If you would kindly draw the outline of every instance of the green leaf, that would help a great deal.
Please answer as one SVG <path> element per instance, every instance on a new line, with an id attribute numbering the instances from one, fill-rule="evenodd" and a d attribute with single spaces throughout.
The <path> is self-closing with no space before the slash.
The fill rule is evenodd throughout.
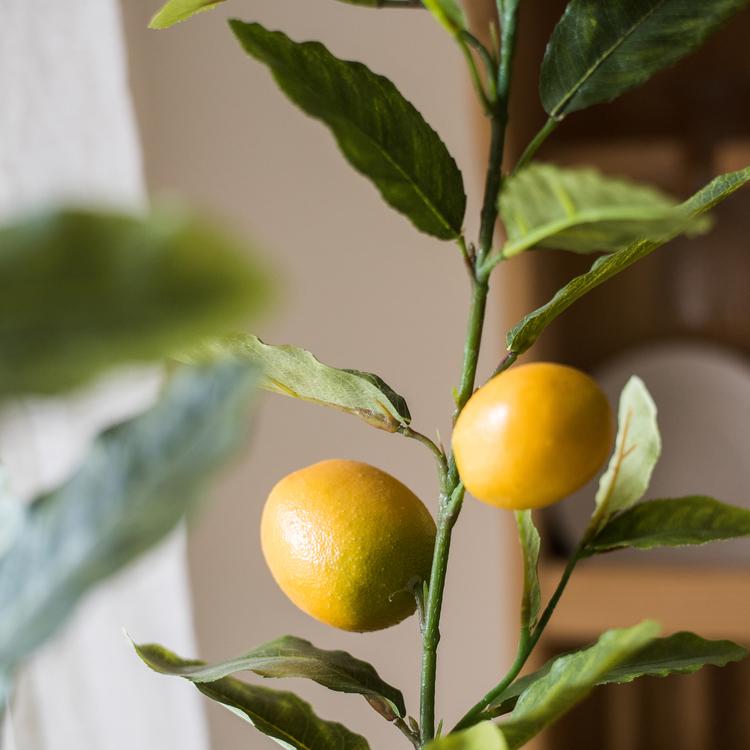
<path id="1" fill-rule="evenodd" d="M 249 671 L 267 678 L 302 678 L 309 679 L 333 691 L 362 695 L 382 715 L 390 721 L 398 717 L 404 718 L 406 714 L 403 696 L 400 691 L 384 682 L 370 664 L 359 660 L 344 651 L 329 651 L 318 649 L 308 641 L 292 636 L 284 636 L 261 646 L 237 658 L 209 666 L 205 665 L 197 666 L 187 663 L 176 665 L 160 656 L 165 652 L 162 647 L 155 645 L 134 646 L 141 657 L 154 669 L 163 673 L 182 677 L 197 683 L 214 681 L 241 671 Z"/>
<path id="2" fill-rule="evenodd" d="M 550 117 L 560 119 L 570 113 L 602 102 L 611 101 L 624 92 L 646 81 L 660 70 L 672 65 L 702 45 L 706 38 L 720 27 L 736 12 L 747 5 L 747 0 L 641 0 L 623 2 L 602 2 L 598 0 L 571 0 L 553 33 L 545 53 L 541 71 L 540 92 L 543 106 Z"/>
<path id="3" fill-rule="evenodd" d="M 538 565 L 540 549 L 540 536 L 534 524 L 531 510 L 515 511 L 515 514 L 523 557 L 524 581 L 521 612 L 521 619 L 522 627 L 528 631 L 533 630 L 539 613 L 541 593 L 538 572 Z"/>
<path id="4" fill-rule="evenodd" d="M 172 378 L 157 405 L 146 413 L 105 432 L 94 442 L 83 465 L 65 485 L 33 502 L 14 544 L 0 561 L 0 672 L 11 670 L 61 625 L 87 590 L 116 571 L 163 538 L 193 504 L 203 482 L 234 449 L 246 429 L 246 406 L 255 380 L 252 371 L 245 365 L 228 363 L 208 368 L 183 368 Z"/>
<path id="5" fill-rule="evenodd" d="M 432 14 L 452 35 L 456 35 L 463 30 L 467 30 L 468 24 L 463 8 L 458 0 L 423 0 L 423 4 Z"/>
<path id="6" fill-rule="evenodd" d="M 13 544 L 23 526 L 26 509 L 25 504 L 12 495 L 8 487 L 7 470 L 0 464 L 0 559 Z"/>
<path id="7" fill-rule="evenodd" d="M 635 627 L 607 631 L 601 636 L 596 644 L 586 649 L 559 658 L 554 661 L 548 673 L 528 686 L 520 696 L 509 719 L 500 726 L 511 750 L 520 747 L 583 700 L 603 677 L 642 650 L 658 634 L 658 624 L 646 620 Z"/>
<path id="8" fill-rule="evenodd" d="M 573 279 L 555 294 L 551 300 L 525 317 L 507 334 L 507 346 L 509 351 L 519 355 L 530 348 L 548 325 L 577 300 L 593 289 L 660 247 L 674 237 L 670 236 L 656 240 L 640 240 L 616 252 L 597 259 L 588 272 Z M 719 176 L 683 204 L 691 216 L 696 217 L 703 215 L 744 185 L 750 181 L 750 166 L 740 171 Z"/>
<path id="9" fill-rule="evenodd" d="M 662 499 L 641 503 L 618 515 L 607 524 L 587 546 L 587 553 L 592 554 L 627 547 L 650 549 L 656 547 L 698 545 L 750 535 L 750 510 L 722 503 L 712 498 L 703 496 L 690 496 L 676 499 Z"/>
<path id="10" fill-rule="evenodd" d="M 178 210 L 158 214 L 144 220 L 116 213 L 64 210 L 30 216 L 0 229 L 0 397 L 31 392 L 51 394 L 76 386 L 112 365 L 157 359 L 233 328 L 258 309 L 266 296 L 264 279 L 247 264 L 243 244 Z"/>
<path id="11" fill-rule="evenodd" d="M 292 693 L 278 691 L 247 684 L 229 676 L 209 682 L 195 682 L 195 687 L 206 696 L 222 705 L 288 750 L 370 750 L 365 738 L 353 733 L 341 724 L 325 721 L 316 716 L 308 704 Z M 134 646 L 139 656 L 151 669 L 164 674 L 179 675 L 181 671 L 190 671 L 203 666 L 204 662 L 182 659 L 162 646 Z"/>
<path id="12" fill-rule="evenodd" d="M 355 168 L 374 183 L 387 203 L 408 217 L 418 229 L 445 241 L 460 236 L 466 206 L 462 176 L 456 164 L 437 134 L 388 79 L 373 73 L 361 63 L 339 60 L 318 42 L 296 43 L 280 32 L 270 32 L 260 25 L 233 20 L 230 25 L 246 52 L 268 66 L 278 84 L 291 100 L 309 115 L 321 121 L 331 129 L 344 155 Z"/>
<path id="13" fill-rule="evenodd" d="M 722 667 L 729 663 L 745 659 L 748 653 L 746 649 L 730 641 L 722 640 L 710 641 L 688 632 L 680 632 L 665 638 L 655 639 L 636 654 L 606 673 L 598 680 L 597 685 L 627 683 L 641 677 L 664 677 L 678 673 L 683 674 L 692 673 L 708 665 Z M 502 694 L 491 703 L 486 712 L 487 716 L 496 717 L 513 709 L 517 698 L 533 684 L 548 675 L 554 663 L 553 659 L 539 670 L 516 681 Z"/>
<path id="14" fill-rule="evenodd" d="M 239 334 L 208 342 L 182 360 L 190 362 L 220 359 L 229 356 L 253 363 L 261 370 L 260 386 L 270 391 L 335 408 L 356 415 L 375 427 L 391 432 L 404 428 L 410 423 L 411 417 L 405 400 L 376 375 L 355 370 L 336 369 L 320 363 L 310 352 L 289 345 L 277 346 L 267 345 L 255 336 Z"/>
<path id="15" fill-rule="evenodd" d="M 630 508 L 642 498 L 648 488 L 652 474 L 661 453 L 661 440 L 658 428 L 656 407 L 642 380 L 636 376 L 632 376 L 621 392 L 618 414 L 618 431 L 614 451 L 607 469 L 600 479 L 593 522 L 598 530 L 615 514 Z"/>
<path id="16" fill-rule="evenodd" d="M 424 750 L 507 750 L 508 746 L 501 730 L 491 722 L 487 721 L 478 724 L 468 729 L 439 738 L 426 745 Z"/>
<path id="17" fill-rule="evenodd" d="M 225 0 L 168 0 L 156 14 L 152 17 L 149 27 L 153 29 L 165 29 L 185 20 L 198 13 L 210 10 L 221 4 Z"/>
<path id="18" fill-rule="evenodd" d="M 547 164 L 533 164 L 506 180 L 499 201 L 500 213 L 507 231 L 507 241 L 503 249 L 503 257 L 512 257 L 534 246 L 584 253 L 616 250 L 639 239 L 656 238 L 688 230 L 695 231 L 709 229 L 709 223 L 706 218 L 697 219 L 691 216 L 685 207 L 653 188 L 624 180 L 606 177 L 594 169 L 566 169 Z"/>

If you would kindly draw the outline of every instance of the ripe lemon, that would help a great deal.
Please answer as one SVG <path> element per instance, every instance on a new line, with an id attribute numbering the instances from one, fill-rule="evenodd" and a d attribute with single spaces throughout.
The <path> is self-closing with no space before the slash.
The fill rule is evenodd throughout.
<path id="1" fill-rule="evenodd" d="M 531 363 L 502 372 L 474 393 L 461 413 L 455 426 L 452 442 L 457 468 L 467 490 L 479 500 L 492 505 L 514 510 L 543 507 L 562 499 L 584 485 L 596 472 L 607 458 L 613 439 L 614 419 L 606 396 L 590 377 L 574 368 L 552 363 Z"/>
<path id="2" fill-rule="evenodd" d="M 417 605 L 409 587 L 416 579 L 425 580 L 429 577 L 436 529 L 429 511 L 407 487 L 390 475 L 370 465 L 350 460 L 327 460 L 289 474 L 272 489 L 264 508 L 261 524 L 261 538 L 263 554 L 274 578 L 284 593 L 303 611 L 322 622 L 345 630 L 363 632 L 389 627 L 412 615 Z"/>

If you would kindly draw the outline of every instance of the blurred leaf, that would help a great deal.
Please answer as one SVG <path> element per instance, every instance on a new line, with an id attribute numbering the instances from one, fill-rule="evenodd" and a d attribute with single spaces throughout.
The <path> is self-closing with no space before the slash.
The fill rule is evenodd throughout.
<path id="1" fill-rule="evenodd" d="M 664 677 L 678 673 L 683 674 L 695 672 L 707 665 L 722 667 L 731 662 L 739 661 L 747 657 L 747 650 L 733 642 L 724 640 L 710 641 L 688 632 L 680 632 L 665 638 L 655 639 L 636 654 L 606 673 L 598 681 L 596 685 L 628 683 L 640 677 Z M 555 660 L 551 660 L 539 670 L 516 681 L 490 704 L 486 712 L 488 716 L 496 717 L 512 710 L 518 697 L 531 685 L 544 677 L 550 672 Z"/>
<path id="2" fill-rule="evenodd" d="M 523 557 L 524 581 L 521 614 L 522 627 L 528 631 L 534 630 L 539 612 L 541 594 L 538 572 L 538 564 L 540 548 L 540 539 L 539 534 L 534 524 L 531 510 L 515 511 L 515 514 Z"/>
<path id="3" fill-rule="evenodd" d="M 170 381 L 160 401 L 150 411 L 103 433 L 93 444 L 83 465 L 65 485 L 33 502 L 16 541 L 0 562 L 0 672 L 9 671 L 60 627 L 88 588 L 115 572 L 163 538 L 192 505 L 207 475 L 215 470 L 234 449 L 246 429 L 246 407 L 255 378 L 249 367 L 233 363 L 199 369 L 182 368 Z"/>
<path id="4" fill-rule="evenodd" d="M 624 92 L 646 81 L 657 72 L 672 65 L 702 45 L 706 38 L 720 27 L 736 12 L 747 5 L 747 0 L 641 0 L 606 2 L 599 0 L 571 0 L 555 29 L 546 50 L 541 70 L 540 91 L 543 106 L 550 117 L 560 119 L 567 114 L 601 102 L 611 101 Z"/>
<path id="5" fill-rule="evenodd" d="M 641 240 L 611 254 L 598 258 L 588 272 L 573 279 L 556 293 L 551 300 L 525 317 L 507 334 L 507 344 L 508 350 L 518 355 L 528 350 L 546 327 L 577 300 L 593 289 L 660 247 L 674 237 L 668 237 L 657 240 Z M 683 204 L 691 216 L 696 217 L 703 215 L 744 185 L 750 180 L 750 167 L 739 171 L 719 176 Z"/>
<path id="6" fill-rule="evenodd" d="M 309 115 L 321 121 L 331 129 L 344 155 L 355 168 L 374 183 L 387 203 L 408 217 L 418 229 L 443 240 L 455 239 L 461 232 L 466 205 L 462 176 L 456 164 L 438 135 L 389 80 L 374 73 L 361 63 L 339 60 L 318 42 L 296 43 L 280 32 L 270 32 L 260 25 L 233 20 L 229 23 L 246 52 L 268 66 L 278 84 L 291 100 Z"/>
<path id="7" fill-rule="evenodd" d="M 596 528 L 601 528 L 614 514 L 628 509 L 640 500 L 648 488 L 653 470 L 661 454 L 661 440 L 658 428 L 656 407 L 648 391 L 640 378 L 632 376 L 621 392 L 618 414 L 618 431 L 614 451 L 607 469 L 600 479 L 594 516 Z"/>
<path id="8" fill-rule="evenodd" d="M 11 494 L 8 485 L 7 470 L 0 464 L 0 559 L 13 544 L 23 526 L 26 508 L 24 503 Z"/>
<path id="9" fill-rule="evenodd" d="M 658 624 L 646 620 L 635 627 L 606 631 L 594 646 L 556 659 L 547 674 L 530 684 L 520 696 L 509 719 L 500 725 L 509 747 L 513 750 L 523 745 L 566 713 L 587 696 L 596 684 L 607 674 L 643 649 L 658 633 Z"/>
<path id="10" fill-rule="evenodd" d="M 140 656 L 155 670 L 170 675 L 183 677 L 193 682 L 210 682 L 246 670 L 267 678 L 302 678 L 309 679 L 333 691 L 362 695 L 378 712 L 390 721 L 398 717 L 405 718 L 406 712 L 402 693 L 382 680 L 371 665 L 357 659 L 343 651 L 329 651 L 318 649 L 308 641 L 292 636 L 284 636 L 261 646 L 237 658 L 216 664 L 196 666 L 188 662 L 176 664 L 163 656 L 167 651 L 158 645 L 134 645 Z"/>
<path id="11" fill-rule="evenodd" d="M 244 248 L 237 241 L 180 212 L 161 213 L 145 220 L 113 213 L 66 210 L 27 217 L 0 230 L 0 397 L 31 392 L 50 394 L 72 388 L 112 365 L 163 358 L 174 350 L 195 345 L 208 336 L 220 335 L 256 311 L 266 296 L 264 279 L 246 263 Z"/>
<path id="12" fill-rule="evenodd" d="M 533 246 L 584 253 L 616 250 L 639 239 L 654 238 L 685 231 L 707 230 L 710 224 L 706 218 L 697 219 L 691 216 L 684 205 L 680 205 L 654 188 L 604 176 L 595 169 L 566 169 L 547 164 L 533 164 L 506 180 L 499 201 L 500 213 L 507 232 L 507 241 L 503 249 L 503 257 L 512 257 Z"/>
<path id="13" fill-rule="evenodd" d="M 750 535 L 750 510 L 722 503 L 712 498 L 703 496 L 691 496 L 677 499 L 663 499 L 640 503 L 613 518 L 587 545 L 586 551 L 591 554 L 626 547 L 645 549 L 667 546 L 671 547 L 698 545 Z"/>
<path id="14" fill-rule="evenodd" d="M 468 23 L 463 8 L 458 0 L 423 0 L 423 4 L 432 14 L 451 34 L 456 35 L 461 31 L 468 29 Z"/>
<path id="15" fill-rule="evenodd" d="M 366 740 L 338 723 L 325 721 L 316 716 L 308 704 L 292 693 L 278 691 L 247 684 L 229 676 L 214 681 L 194 683 L 196 688 L 205 695 L 222 705 L 288 750 L 370 750 Z M 204 666 L 203 662 L 183 659 L 159 645 L 134 646 L 140 658 L 152 669 L 163 674 L 178 675 L 183 671 L 189 671 Z"/>
<path id="16" fill-rule="evenodd" d="M 169 0 L 162 7 L 153 17 L 149 25 L 151 29 L 165 29 L 175 24 L 186 20 L 197 13 L 213 9 L 225 1 L 223 0 Z"/>
<path id="17" fill-rule="evenodd" d="M 507 750 L 507 745 L 501 729 L 491 722 L 487 721 L 476 725 L 466 730 L 451 734 L 432 741 L 425 746 L 425 750 Z"/>
<path id="18" fill-rule="evenodd" d="M 239 334 L 208 342 L 182 360 L 193 361 L 218 360 L 228 356 L 253 363 L 261 370 L 260 387 L 277 393 L 339 409 L 357 416 L 374 426 L 392 433 L 410 424 L 411 417 L 405 400 L 376 375 L 355 370 L 336 369 L 320 363 L 310 352 L 289 345 L 277 346 L 267 345 L 255 336 Z"/>

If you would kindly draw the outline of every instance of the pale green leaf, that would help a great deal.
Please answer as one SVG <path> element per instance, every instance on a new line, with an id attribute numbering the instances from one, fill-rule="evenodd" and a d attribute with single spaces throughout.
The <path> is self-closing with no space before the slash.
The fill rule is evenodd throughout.
<path id="1" fill-rule="evenodd" d="M 86 460 L 70 480 L 56 490 L 35 500 L 26 514 L 22 528 L 0 562 L 0 672 L 12 670 L 64 622 L 87 590 L 134 559 L 170 532 L 194 502 L 206 478 L 227 458 L 247 429 L 246 407 L 255 380 L 251 369 L 235 362 L 204 368 L 182 368 L 169 382 L 159 402 L 149 411 L 102 434 L 91 447 Z"/>
<path id="2" fill-rule="evenodd" d="M 661 440 L 658 428 L 656 407 L 648 391 L 639 377 L 632 376 L 621 392 L 618 413 L 618 431 L 614 451 L 607 469 L 600 479 L 593 522 L 596 529 L 600 529 L 615 514 L 630 508 L 642 498 L 648 488 L 651 476 L 661 453 Z"/>
<path id="3" fill-rule="evenodd" d="M 627 683 L 641 677 L 664 677 L 674 674 L 693 673 L 705 666 L 723 666 L 746 658 L 748 650 L 730 641 L 724 640 L 709 641 L 689 632 L 680 632 L 665 638 L 656 638 L 636 654 L 600 677 L 596 685 Z M 496 717 L 512 710 L 518 697 L 533 684 L 547 675 L 556 660 L 551 660 L 539 670 L 516 681 L 490 704 L 485 715 Z"/>
<path id="4" fill-rule="evenodd" d="M 703 496 L 692 496 L 676 499 L 662 499 L 641 503 L 616 516 L 587 544 L 586 553 L 597 553 L 625 547 L 644 549 L 667 546 L 672 547 L 691 545 L 698 545 L 750 535 L 750 510 L 722 503 L 712 498 Z"/>
<path id="5" fill-rule="evenodd" d="M 292 636 L 285 636 L 262 645 L 239 657 L 216 664 L 196 666 L 189 662 L 174 664 L 157 658 L 165 649 L 156 645 L 139 645 L 134 647 L 154 670 L 175 676 L 180 676 L 197 683 L 214 681 L 241 671 L 249 671 L 267 678 L 300 678 L 309 679 L 333 691 L 363 695 L 375 709 L 389 720 L 406 715 L 403 696 L 400 691 L 384 682 L 370 664 L 359 660 L 344 651 L 330 651 L 318 649 L 308 641 Z"/>
<path id="6" fill-rule="evenodd" d="M 7 472 L 4 466 L 0 465 L 0 559 L 13 544 L 23 526 L 26 508 L 24 503 L 14 496 L 9 489 Z"/>
<path id="7" fill-rule="evenodd" d="M 281 88 L 293 102 L 309 115 L 321 121 L 330 128 L 343 154 L 354 167 L 373 182 L 387 203 L 408 217 L 418 229 L 443 240 L 455 239 L 461 232 L 466 205 L 462 176 L 456 164 L 438 135 L 389 80 L 374 73 L 361 63 L 339 60 L 318 42 L 296 43 L 280 32 L 270 32 L 260 25 L 235 20 L 231 22 L 232 29 L 247 53 L 267 65 Z"/>
<path id="8" fill-rule="evenodd" d="M 540 549 L 540 536 L 534 524 L 531 510 L 515 511 L 523 558 L 524 583 L 523 588 L 521 615 L 522 627 L 528 631 L 533 630 L 539 613 L 541 596 L 538 572 L 538 565 Z"/>
<path id="9" fill-rule="evenodd" d="M 559 119 L 570 113 L 601 102 L 611 101 L 624 92 L 646 81 L 657 72 L 672 65 L 702 45 L 706 38 L 720 27 L 735 13 L 748 4 L 747 0 L 633 0 L 627 1 L 571 0 L 555 29 L 546 50 L 541 72 L 540 91 L 543 106 L 551 117 Z"/>
<path id="10" fill-rule="evenodd" d="M 231 677 L 225 677 L 214 681 L 194 683 L 196 688 L 206 696 L 224 706 L 287 750 L 369 750 L 368 744 L 364 738 L 352 732 L 341 724 L 320 719 L 308 704 L 292 693 L 273 690 L 248 684 Z M 176 675 L 182 670 L 191 670 L 202 666 L 203 662 L 183 659 L 160 646 L 135 646 L 138 656 L 152 669 L 165 674 Z"/>
<path id="11" fill-rule="evenodd" d="M 548 673 L 528 686 L 520 696 L 508 720 L 500 725 L 510 749 L 519 748 L 583 700 L 604 676 L 635 655 L 657 636 L 659 628 L 655 622 L 646 621 L 634 627 L 607 631 L 601 636 L 596 644 L 586 649 L 559 658 L 554 661 Z"/>
<path id="12" fill-rule="evenodd" d="M 507 750 L 507 744 L 500 728 L 491 722 L 487 721 L 478 724 L 466 730 L 450 734 L 432 741 L 425 746 L 425 750 Z"/>
<path id="13" fill-rule="evenodd" d="M 671 237 L 655 240 L 640 240 L 618 251 L 597 259 L 588 272 L 573 279 L 556 293 L 551 300 L 525 317 L 507 334 L 507 347 L 510 352 L 520 355 L 531 347 L 546 327 L 577 300 L 593 289 L 627 268 L 666 243 Z M 750 167 L 739 171 L 719 176 L 684 203 L 690 215 L 696 217 L 703 215 L 750 181 Z"/>
<path id="14" fill-rule="evenodd" d="M 209 342 L 183 360 L 192 361 L 213 360 L 229 356 L 253 363 L 261 370 L 260 387 L 277 393 L 339 409 L 358 416 L 373 426 L 393 433 L 407 426 L 411 419 L 405 400 L 376 375 L 361 371 L 332 368 L 319 362 L 310 352 L 291 346 L 272 346 L 251 335 L 238 334 Z"/>
<path id="15" fill-rule="evenodd" d="M 175 208 L 143 219 L 117 213 L 76 210 L 62 210 L 30 215 L 0 229 L 0 397 L 28 393 L 57 393 L 78 385 L 114 365 L 165 358 L 175 350 L 195 345 L 206 337 L 220 335 L 244 322 L 267 298 L 265 279 L 248 264 L 245 244 Z"/>
<path id="16" fill-rule="evenodd" d="M 423 0 L 423 4 L 432 14 L 451 34 L 455 35 L 468 28 L 468 23 L 462 6 L 459 0 Z"/>
<path id="17" fill-rule="evenodd" d="M 507 232 L 507 240 L 503 250 L 503 257 L 512 257 L 534 246 L 584 253 L 616 250 L 640 239 L 657 238 L 689 230 L 693 232 L 709 228 L 708 219 L 692 217 L 684 204 L 679 204 L 656 189 L 626 180 L 607 177 L 592 168 L 562 168 L 547 164 L 533 164 L 506 180 L 499 201 L 500 214 Z"/>
<path id="18" fill-rule="evenodd" d="M 210 10 L 221 4 L 225 0 L 168 0 L 156 14 L 152 17 L 149 27 L 153 29 L 165 29 L 175 24 L 186 20 L 196 14 L 201 12 Z"/>

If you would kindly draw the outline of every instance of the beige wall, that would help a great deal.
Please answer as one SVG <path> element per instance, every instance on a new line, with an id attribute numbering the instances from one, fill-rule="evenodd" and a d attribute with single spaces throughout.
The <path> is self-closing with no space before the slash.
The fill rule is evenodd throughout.
<path id="1" fill-rule="evenodd" d="M 266 70 L 244 56 L 226 28 L 221 10 L 167 32 L 146 32 L 145 24 L 157 1 L 129 0 L 124 4 L 131 41 L 132 78 L 141 120 L 149 182 L 154 194 L 176 192 L 219 214 L 252 236 L 281 279 L 282 296 L 275 313 L 257 329 L 267 341 L 301 344 L 330 364 L 374 371 L 407 397 L 419 429 L 449 435 L 450 394 L 459 370 L 468 285 L 457 248 L 417 234 L 403 217 L 382 204 L 376 191 L 341 158 L 328 131 L 299 113 L 277 90 Z M 249 450 L 225 476 L 191 535 L 191 559 L 198 631 L 203 657 L 229 657 L 284 632 L 306 637 L 323 647 L 341 647 L 375 663 L 383 676 L 404 689 L 411 712 L 417 712 L 418 630 L 415 618 L 383 633 L 365 636 L 338 633 L 307 618 L 287 602 L 271 580 L 259 553 L 258 522 L 263 500 L 273 484 L 288 471 L 331 456 L 367 460 L 399 476 L 434 508 L 435 483 L 430 455 L 416 443 L 372 429 L 348 416 L 284 398 L 264 397 Z M 420 11 L 374 11 L 325 0 L 236 0 L 228 5 L 232 13 L 286 30 L 293 38 L 321 38 L 340 56 L 359 59 L 392 78 L 441 133 L 463 169 L 470 194 L 470 217 L 477 215 L 477 135 L 461 60 L 440 28 Z M 454 564 L 449 575 L 441 652 L 439 712 L 449 721 L 495 681 L 509 644 L 503 614 L 502 538 L 497 512 L 469 500 L 456 532 Z M 397 746 L 402 740 L 357 697 L 333 695 L 308 684 L 293 685 L 327 718 L 338 718 L 370 738 L 374 749 Z M 215 749 L 266 746 L 249 728 L 227 712 L 211 710 Z M 501 350 L 501 336 L 492 314 L 487 341 L 486 372 Z"/>

